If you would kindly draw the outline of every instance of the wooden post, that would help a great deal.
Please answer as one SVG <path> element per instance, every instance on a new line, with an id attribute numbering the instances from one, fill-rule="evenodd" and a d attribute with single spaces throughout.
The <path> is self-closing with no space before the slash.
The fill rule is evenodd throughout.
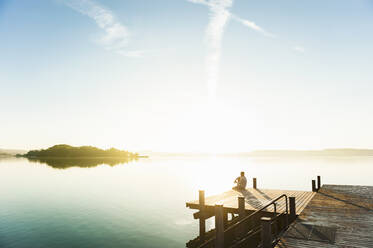
<path id="1" fill-rule="evenodd" d="M 289 197 L 289 204 L 290 220 L 291 222 L 295 220 L 296 216 L 296 206 L 295 197 Z"/>
<path id="2" fill-rule="evenodd" d="M 253 178 L 253 189 L 257 189 L 257 179 L 255 178 Z"/>
<path id="3" fill-rule="evenodd" d="M 262 217 L 261 220 L 261 229 L 262 247 L 265 248 L 272 248 L 272 240 L 271 223 L 271 218 L 267 217 Z"/>
<path id="4" fill-rule="evenodd" d="M 239 218 L 241 219 L 245 217 L 245 198 L 243 197 L 238 197 L 238 208 Z"/>
<path id="5" fill-rule="evenodd" d="M 317 192 L 321 187 L 321 177 L 319 176 L 317 176 Z"/>
<path id="6" fill-rule="evenodd" d="M 201 205 L 205 205 L 205 194 L 204 190 L 199 190 L 199 204 Z"/>
<path id="7" fill-rule="evenodd" d="M 246 216 L 245 205 L 245 197 L 241 197 L 243 196 L 239 197 L 238 198 L 238 207 L 239 219 L 241 220 Z M 244 228 L 242 225 L 241 227 L 238 231 L 238 235 L 240 238 L 243 234 L 244 232 Z"/>
<path id="8" fill-rule="evenodd" d="M 205 241 L 206 226 L 205 223 L 205 217 L 204 213 L 205 213 L 204 209 L 205 201 L 205 195 L 203 190 L 199 190 L 199 201 L 201 216 L 199 219 L 199 233 L 200 241 Z"/>
<path id="9" fill-rule="evenodd" d="M 316 189 L 316 184 L 315 180 L 312 180 L 312 191 L 314 192 L 318 191 Z"/>
<path id="10" fill-rule="evenodd" d="M 223 213 L 223 205 L 215 205 L 215 225 L 216 235 L 215 244 L 215 248 L 224 248 L 224 232 Z"/>
<path id="11" fill-rule="evenodd" d="M 228 225 L 228 212 L 227 211 L 223 211 L 223 219 L 224 227 L 225 229 Z"/>

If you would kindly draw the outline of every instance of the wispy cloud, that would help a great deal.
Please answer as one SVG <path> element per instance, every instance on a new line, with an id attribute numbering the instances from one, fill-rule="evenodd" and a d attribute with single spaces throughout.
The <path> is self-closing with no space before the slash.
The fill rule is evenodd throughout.
<path id="1" fill-rule="evenodd" d="M 275 36 L 266 31 L 252 21 L 246 20 L 232 14 L 229 9 L 233 4 L 233 0 L 187 0 L 190 2 L 204 5 L 209 7 L 210 13 L 210 17 L 206 32 L 207 55 L 206 59 L 207 77 L 207 83 L 209 98 L 210 103 L 215 102 L 216 98 L 217 87 L 219 76 L 219 69 L 221 53 L 221 47 L 222 39 L 225 27 L 231 17 L 234 21 L 235 20 L 249 28 L 262 34 L 268 37 L 273 37 Z"/>
<path id="2" fill-rule="evenodd" d="M 305 48 L 301 46 L 296 46 L 292 49 L 300 53 L 305 53 Z"/>
<path id="3" fill-rule="evenodd" d="M 259 26 L 254 22 L 247 20 L 241 18 L 234 15 L 233 14 L 232 18 L 249 28 L 262 34 L 268 37 L 274 37 L 276 36 L 268 32 L 261 27 Z"/>
<path id="4" fill-rule="evenodd" d="M 131 57 L 141 57 L 144 52 L 142 51 L 127 51 L 127 47 L 130 37 L 130 33 L 127 27 L 117 21 L 113 13 L 109 10 L 94 2 L 90 0 L 64 0 L 62 2 L 71 8 L 80 13 L 89 17 L 95 21 L 98 27 L 104 30 L 105 34 L 99 41 L 106 49 L 117 53 L 124 56 Z"/>
<path id="5" fill-rule="evenodd" d="M 208 5 L 210 4 L 209 1 L 205 0 L 188 0 L 189 2 L 201 4 Z"/>

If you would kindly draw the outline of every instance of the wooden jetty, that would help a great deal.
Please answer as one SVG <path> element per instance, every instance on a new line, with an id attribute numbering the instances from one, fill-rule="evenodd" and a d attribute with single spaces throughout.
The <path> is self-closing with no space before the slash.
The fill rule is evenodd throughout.
<path id="1" fill-rule="evenodd" d="M 240 191 L 231 190 L 219 195 L 210 196 L 205 198 L 203 190 L 199 192 L 199 200 L 185 203 L 188 208 L 200 210 L 194 214 L 194 219 L 199 219 L 200 227 L 200 235 L 186 244 L 187 248 L 205 248 L 209 247 L 220 248 L 239 248 L 243 247 L 262 248 L 309 248 L 313 247 L 326 248 L 348 247 L 353 248 L 373 247 L 373 186 L 367 186 L 327 185 L 321 186 L 321 180 L 319 175 L 316 180 L 312 180 L 312 192 L 301 191 L 257 189 L 256 184 L 256 178 L 253 179 L 253 188 Z M 206 232 L 205 225 L 205 220 L 211 217 L 215 217 L 215 229 Z"/>
<path id="2" fill-rule="evenodd" d="M 351 248 L 354 247 L 373 247 L 373 186 L 324 185 L 318 192 L 304 210 L 284 234 L 277 244 L 276 248 L 291 248 L 295 247 L 299 248 L 322 247 L 328 248 L 347 247 Z"/>
<path id="3" fill-rule="evenodd" d="M 317 190 L 321 185 L 321 180 L 318 176 L 317 185 L 315 180 L 312 180 L 312 191 L 277 190 L 265 189 L 257 189 L 257 179 L 253 177 L 253 187 L 242 191 L 230 190 L 222 194 L 211 196 L 205 198 L 204 191 L 199 191 L 199 200 L 187 202 L 186 206 L 200 211 L 194 213 L 194 218 L 199 220 L 199 236 L 193 240 L 192 239 L 185 245 L 190 248 L 214 247 L 218 248 L 229 247 L 245 247 L 249 244 L 254 244 L 258 245 L 264 239 L 270 239 L 267 237 L 261 237 L 263 225 L 272 227 L 273 237 L 277 238 L 288 226 L 303 210 L 315 195 Z M 206 233 L 205 220 L 215 216 L 215 228 Z"/>

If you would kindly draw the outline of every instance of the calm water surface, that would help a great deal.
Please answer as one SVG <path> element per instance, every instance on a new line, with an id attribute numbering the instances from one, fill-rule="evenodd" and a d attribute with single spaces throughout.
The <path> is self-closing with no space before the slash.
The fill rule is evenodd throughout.
<path id="1" fill-rule="evenodd" d="M 37 247 L 80 247 L 185 247 L 185 243 L 196 236 L 198 231 L 198 222 L 191 217 L 194 211 L 186 208 L 184 203 L 188 200 L 197 199 L 199 189 L 204 189 L 208 195 L 222 192 L 232 188 L 232 182 L 242 169 L 246 172 L 248 178 L 258 177 L 258 187 L 267 188 L 311 190 L 311 180 L 321 174 L 323 183 L 336 184 L 373 185 L 373 157 L 329 158 L 255 158 L 211 157 L 209 158 L 169 158 L 145 159 L 135 162 L 113 166 L 102 164 L 92 168 L 71 167 L 64 169 L 54 168 L 44 163 L 30 162 L 26 159 L 0 159 L 0 247 L 30 248 Z"/>

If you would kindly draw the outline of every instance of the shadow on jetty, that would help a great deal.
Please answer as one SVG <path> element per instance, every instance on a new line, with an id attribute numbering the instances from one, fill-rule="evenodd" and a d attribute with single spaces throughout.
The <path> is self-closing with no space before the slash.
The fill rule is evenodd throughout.
<path id="1" fill-rule="evenodd" d="M 135 158 L 26 158 L 31 162 L 45 164 L 51 167 L 58 169 L 65 169 L 73 167 L 88 168 L 92 168 L 104 164 L 111 166 L 115 166 L 120 164 L 124 164 L 128 163 L 132 161 L 136 161 L 139 159 Z"/>

